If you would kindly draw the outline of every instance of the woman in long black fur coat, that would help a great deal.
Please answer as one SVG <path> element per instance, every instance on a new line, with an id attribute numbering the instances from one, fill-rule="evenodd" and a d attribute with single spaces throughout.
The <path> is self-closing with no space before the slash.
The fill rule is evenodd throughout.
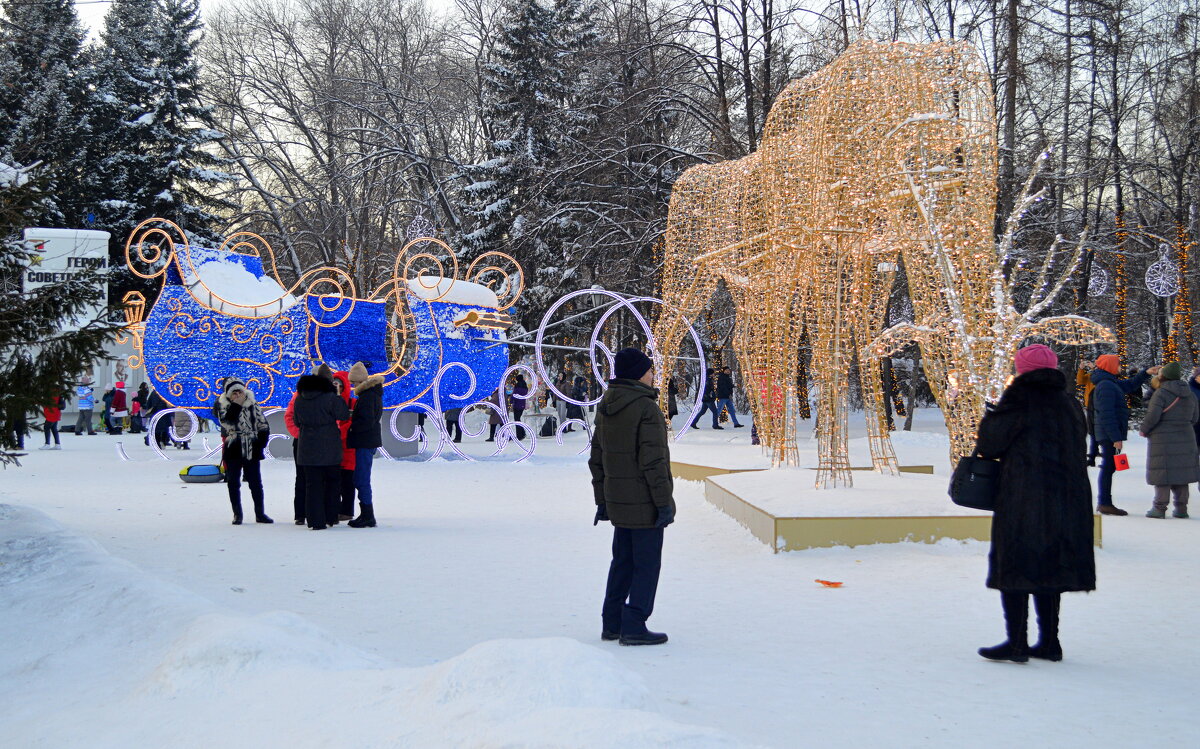
<path id="1" fill-rule="evenodd" d="M 1018 350 L 1015 360 L 1018 375 L 1005 390 L 998 404 L 985 415 L 980 424 L 976 449 L 981 456 L 1001 460 L 1001 479 L 992 525 L 987 586 L 1001 591 L 1008 640 L 1000 645 L 978 650 L 981 656 L 992 659 L 1025 662 L 1031 657 L 1060 661 L 1063 653 L 1058 638 L 1059 601 L 1062 592 L 1095 590 L 1095 572 L 1091 489 L 1086 470 L 1087 428 L 1082 408 L 1066 388 L 1066 378 L 1057 368 L 1057 357 L 1047 346 L 1035 345 Z M 1028 595 L 1033 594 L 1039 627 L 1039 642 L 1030 649 L 1027 640 Z"/>

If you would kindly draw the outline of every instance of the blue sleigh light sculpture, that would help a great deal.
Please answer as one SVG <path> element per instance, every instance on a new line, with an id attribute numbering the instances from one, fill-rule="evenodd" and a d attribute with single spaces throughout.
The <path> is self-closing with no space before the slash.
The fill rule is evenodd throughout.
<path id="1" fill-rule="evenodd" d="M 153 218 L 137 227 L 126 245 L 126 261 L 132 272 L 145 279 L 163 278 L 161 292 L 144 319 L 132 326 L 149 381 L 172 406 L 206 411 L 218 393 L 217 379 L 231 375 L 243 380 L 265 407 L 285 407 L 294 393 L 296 382 L 318 361 L 340 371 L 361 360 L 371 373 L 384 375 L 384 408 L 412 411 L 456 409 L 488 398 L 497 388 L 508 365 L 507 329 L 512 322 L 506 312 L 521 294 L 521 270 L 503 253 L 486 253 L 473 261 L 460 281 L 454 253 L 441 241 L 426 237 L 410 241 L 396 258 L 392 278 L 362 299 L 356 295 L 352 278 L 342 269 L 326 267 L 306 272 L 288 289 L 279 280 L 272 248 L 262 237 L 248 233 L 232 234 L 218 250 L 191 247 L 177 225 Z M 442 247 L 453 268 L 447 275 L 441 260 L 420 248 L 431 244 Z M 515 268 L 508 273 L 498 263 Z"/>

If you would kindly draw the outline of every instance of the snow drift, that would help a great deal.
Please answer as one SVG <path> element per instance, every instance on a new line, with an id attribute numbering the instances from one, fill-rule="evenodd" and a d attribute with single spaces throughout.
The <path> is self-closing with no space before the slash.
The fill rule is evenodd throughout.
<path id="1" fill-rule="evenodd" d="M 0 504 L 0 622 L 8 645 L 0 656 L 0 741 L 6 746 L 37 747 L 221 746 L 380 747 L 732 747 L 737 743 L 714 730 L 679 725 L 654 712 L 654 700 L 642 680 L 601 649 L 566 638 L 487 641 L 445 662 L 422 668 L 397 668 L 342 644 L 295 614 L 273 613 L 255 617 L 221 611 L 210 601 L 151 577 L 35 511 Z"/>

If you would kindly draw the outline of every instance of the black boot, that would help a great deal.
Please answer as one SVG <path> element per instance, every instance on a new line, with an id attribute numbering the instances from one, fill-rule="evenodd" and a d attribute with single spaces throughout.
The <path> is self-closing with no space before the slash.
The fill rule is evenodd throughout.
<path id="1" fill-rule="evenodd" d="M 1058 636 L 1059 612 L 1061 595 L 1056 593 L 1034 595 L 1034 603 L 1039 629 L 1039 638 L 1037 644 L 1029 649 L 1029 656 L 1036 658 L 1057 662 L 1062 660 L 1063 655 L 1061 646 Z"/>
<path id="2" fill-rule="evenodd" d="M 233 518 L 232 525 L 242 525 L 243 517 L 240 499 L 231 499 L 231 505 L 233 512 Z"/>
<path id="3" fill-rule="evenodd" d="M 258 496 L 253 496 L 256 521 L 257 523 L 270 524 L 274 522 L 273 519 L 265 514 L 264 499 L 260 492 L 252 492 Z"/>
<path id="4" fill-rule="evenodd" d="M 1008 638 L 1004 643 L 993 647 L 980 648 L 978 652 L 982 657 L 994 660 L 1005 660 L 1023 664 L 1029 660 L 1029 650 L 1027 640 L 1028 594 L 1004 591 L 1001 595 Z"/>
<path id="5" fill-rule="evenodd" d="M 350 521 L 348 525 L 353 528 L 376 527 L 376 522 L 373 511 L 373 505 L 369 504 L 361 504 L 361 511 L 359 517 Z"/>

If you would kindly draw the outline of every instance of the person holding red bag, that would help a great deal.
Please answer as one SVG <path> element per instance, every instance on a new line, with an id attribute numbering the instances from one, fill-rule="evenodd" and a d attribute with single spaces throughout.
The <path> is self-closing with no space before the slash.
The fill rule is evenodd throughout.
<path id="1" fill-rule="evenodd" d="M 1127 434 L 1130 411 L 1126 403 L 1126 395 L 1140 391 L 1153 375 L 1159 374 L 1159 367 L 1151 367 L 1128 379 L 1117 378 L 1120 368 L 1119 358 L 1111 353 L 1098 357 L 1091 375 L 1091 380 L 1095 387 L 1092 396 L 1095 437 L 1100 450 L 1101 462 L 1098 483 L 1097 510 L 1101 515 L 1124 516 L 1129 512 L 1114 506 L 1112 496 L 1112 477 L 1116 467 L 1114 456 L 1121 452 Z"/>

